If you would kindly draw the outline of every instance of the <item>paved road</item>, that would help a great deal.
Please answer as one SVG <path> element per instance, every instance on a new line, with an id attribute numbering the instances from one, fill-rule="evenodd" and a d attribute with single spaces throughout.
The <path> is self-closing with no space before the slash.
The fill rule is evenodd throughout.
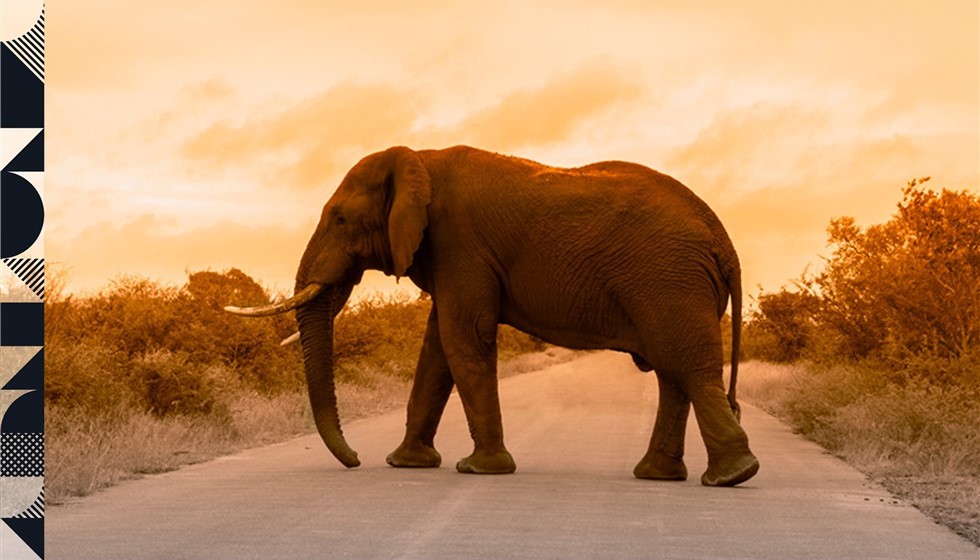
<path id="1" fill-rule="evenodd" d="M 401 441 L 403 411 L 349 424 L 345 431 L 364 463 L 359 469 L 343 470 L 314 435 L 123 484 L 70 505 L 48 508 L 47 559 L 367 559 L 371 558 L 452 559 L 700 558 L 793 559 L 978 559 L 978 549 L 864 479 L 862 475 L 797 436 L 758 409 L 744 405 L 744 424 L 763 466 L 759 476 L 735 489 L 702 488 L 697 481 L 705 466 L 704 450 L 692 418 L 688 436 L 690 481 L 669 483 L 635 480 L 630 472 L 645 450 L 656 406 L 656 377 L 639 373 L 625 355 L 600 352 L 539 372 L 506 379 L 501 386 L 507 444 L 518 462 L 518 473 L 500 477 L 457 474 L 450 466 L 472 449 L 457 398 L 452 399 L 436 443 L 448 464 L 441 469 L 405 470 L 386 467 L 383 457 Z"/>

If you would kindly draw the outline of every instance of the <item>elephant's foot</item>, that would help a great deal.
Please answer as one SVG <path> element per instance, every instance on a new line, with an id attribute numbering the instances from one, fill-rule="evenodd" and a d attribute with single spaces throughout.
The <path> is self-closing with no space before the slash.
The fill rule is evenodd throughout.
<path id="1" fill-rule="evenodd" d="M 646 456 L 638 463 L 634 469 L 633 473 L 636 478 L 653 480 L 676 481 L 683 481 L 687 479 L 688 473 L 687 469 L 682 459 L 670 457 L 662 453 L 653 453 Z"/>
<path id="2" fill-rule="evenodd" d="M 386 460 L 388 464 L 394 467 L 407 468 L 435 468 L 441 466 L 441 455 L 432 447 L 419 442 L 410 443 L 404 441 L 397 449 L 387 456 Z"/>
<path id="3" fill-rule="evenodd" d="M 456 466 L 457 470 L 462 473 L 487 474 L 506 474 L 513 473 L 516 469 L 516 465 L 510 453 L 505 449 L 497 452 L 476 451 L 471 455 L 460 460 Z"/>
<path id="4" fill-rule="evenodd" d="M 733 486 L 745 482 L 754 476 L 759 470 L 759 461 L 750 451 L 746 450 L 742 452 L 709 456 L 709 466 L 701 478 L 702 485 L 709 486 Z"/>

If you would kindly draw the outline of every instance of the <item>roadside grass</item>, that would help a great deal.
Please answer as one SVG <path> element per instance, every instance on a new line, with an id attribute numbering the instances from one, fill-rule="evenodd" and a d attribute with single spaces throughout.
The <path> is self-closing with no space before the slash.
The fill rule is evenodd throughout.
<path id="1" fill-rule="evenodd" d="M 752 361 L 740 368 L 739 391 L 744 399 L 783 420 L 795 431 L 816 442 L 963 537 L 980 546 L 980 388 L 968 374 L 961 383 L 938 384 L 927 381 L 927 376 L 885 371 L 881 364 L 801 364 L 783 365 Z"/>
<path id="2" fill-rule="evenodd" d="M 308 402 L 299 345 L 283 348 L 278 343 L 297 328 L 290 314 L 254 320 L 233 316 L 221 310 L 226 305 L 263 305 L 273 296 L 241 271 L 231 269 L 222 273 L 207 271 L 190 273 L 187 284 L 178 288 L 135 277 L 120 277 L 94 296 L 64 296 L 62 279 L 49 273 L 45 317 L 46 497 L 51 504 L 88 494 L 128 478 L 175 469 L 180 466 L 315 431 Z M 368 297 L 348 306 L 335 320 L 334 350 L 339 409 L 344 423 L 388 411 L 406 404 L 431 305 L 429 299 L 404 295 Z M 533 369 L 569 356 L 509 327 L 501 327 L 497 340 L 501 376 Z"/>
<path id="3" fill-rule="evenodd" d="M 309 431 L 312 424 L 308 405 L 301 394 L 289 394 L 272 397 L 242 394 L 234 396 L 226 415 L 220 417 L 175 415 L 162 417 L 126 405 L 93 414 L 90 410 L 59 405 L 49 406 L 46 412 L 46 499 L 53 504 L 63 503 L 72 497 L 83 496 L 125 480 L 148 474 L 163 472 L 255 446 L 278 441 Z"/>
<path id="4" fill-rule="evenodd" d="M 46 412 L 46 496 L 50 504 L 58 504 L 146 474 L 165 472 L 250 448 L 281 441 L 300 435 L 316 432 L 306 392 L 296 391 L 268 397 L 255 392 L 240 392 L 228 396 L 219 415 L 174 415 L 162 417 L 125 405 L 103 410 L 94 415 L 90 409 L 57 405 L 49 406 Z M 340 413 L 344 423 L 385 413 L 406 406 L 412 380 L 391 371 L 364 368 L 356 379 L 340 382 L 337 389 Z M 501 361 L 499 368 L 501 378 L 541 369 L 574 358 L 578 353 L 560 348 L 548 348 L 544 351 L 514 355 Z"/>

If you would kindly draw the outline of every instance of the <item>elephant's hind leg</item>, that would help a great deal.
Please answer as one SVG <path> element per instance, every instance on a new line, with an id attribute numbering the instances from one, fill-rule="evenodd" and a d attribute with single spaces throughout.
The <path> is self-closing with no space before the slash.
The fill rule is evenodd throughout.
<path id="1" fill-rule="evenodd" d="M 645 354 L 658 373 L 661 391 L 661 403 L 649 451 L 637 467 L 635 475 L 645 478 L 664 477 L 665 473 L 680 474 L 679 461 L 683 447 L 682 411 L 686 419 L 688 401 L 692 404 L 708 456 L 708 467 L 700 481 L 707 486 L 732 486 L 746 481 L 756 474 L 760 464 L 749 448 L 747 435 L 738 422 L 727 400 L 722 379 L 722 345 L 716 302 L 711 298 L 684 298 L 679 295 L 672 306 L 651 310 L 647 316 L 672 318 L 670 323 L 645 325 L 643 321 L 636 321 L 644 335 Z"/>
<path id="2" fill-rule="evenodd" d="M 643 479 L 684 481 L 689 473 L 683 461 L 686 426 L 690 408 L 690 400 L 680 385 L 668 377 L 658 374 L 659 394 L 659 404 L 654 429 L 647 452 L 634 469 L 634 476 Z"/>
<path id="3" fill-rule="evenodd" d="M 708 452 L 708 467 L 701 477 L 701 483 L 706 486 L 733 486 L 749 480 L 759 471 L 759 461 L 749 449 L 747 436 L 737 420 L 728 403 L 720 375 L 712 375 L 710 380 L 692 378 L 688 392 L 691 398 L 701 434 Z"/>
<path id="4" fill-rule="evenodd" d="M 395 467 L 439 467 L 441 463 L 441 456 L 434 447 L 434 436 L 454 384 L 440 339 L 436 309 L 434 305 L 430 313 L 407 410 L 406 433 L 403 442 L 387 458 L 388 464 Z"/>

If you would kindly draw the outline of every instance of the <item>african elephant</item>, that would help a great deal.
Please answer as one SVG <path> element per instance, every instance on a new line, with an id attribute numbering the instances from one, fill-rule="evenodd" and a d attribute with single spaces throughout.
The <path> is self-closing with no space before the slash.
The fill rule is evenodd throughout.
<path id="1" fill-rule="evenodd" d="M 633 472 L 638 479 L 685 480 L 684 432 L 692 403 L 710 460 L 701 484 L 726 487 L 749 480 L 760 466 L 738 421 L 735 389 L 741 320 L 741 272 L 734 246 L 718 218 L 704 202 L 675 179 L 634 163 L 611 161 L 574 168 L 557 168 L 459 145 L 448 149 L 415 151 L 401 146 L 366 156 L 350 170 L 326 205 L 299 265 L 293 298 L 264 308 L 228 309 L 251 316 L 296 310 L 309 393 L 319 433 L 330 450 L 347 468 L 360 463 L 343 437 L 337 413 L 332 360 L 332 323 L 367 268 L 409 279 L 431 296 L 432 305 L 408 405 L 405 439 L 387 460 L 394 467 L 438 467 L 442 458 L 434 447 L 434 436 L 453 386 L 459 388 L 475 451 L 456 464 L 463 473 L 512 473 L 516 464 L 504 444 L 496 374 L 496 331 L 504 323 L 554 344 L 577 349 L 613 349 L 630 353 L 640 370 L 657 372 L 661 398 L 648 450 Z M 730 294 L 733 306 L 732 379 L 727 399 L 722 380 L 723 359 L 720 321 Z"/>

